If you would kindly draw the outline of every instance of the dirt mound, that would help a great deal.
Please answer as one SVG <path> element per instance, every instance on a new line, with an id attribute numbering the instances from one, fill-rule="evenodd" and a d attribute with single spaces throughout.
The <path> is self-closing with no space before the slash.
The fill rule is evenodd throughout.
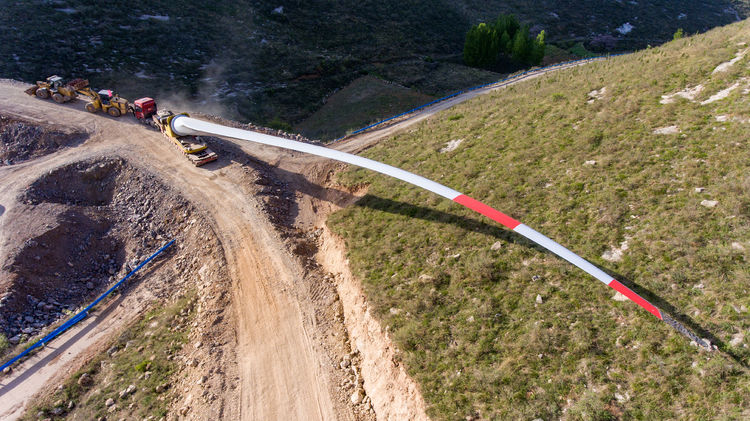
<path id="1" fill-rule="evenodd" d="M 88 135 L 81 133 L 67 133 L 60 131 L 52 130 L 0 115 L 0 166 L 13 164 L 49 154 L 61 148 L 75 145 L 84 141 Z"/>
<path id="2" fill-rule="evenodd" d="M 113 193 L 120 180 L 118 178 L 122 171 L 124 163 L 123 159 L 108 159 L 97 162 L 93 165 L 89 162 L 80 162 L 56 170 L 37 180 L 26 192 L 25 199 L 27 203 L 35 205 L 44 202 L 48 202 L 82 206 L 103 206 L 109 204 L 112 200 Z"/>
<path id="3" fill-rule="evenodd" d="M 42 319 L 38 323 L 50 322 L 51 316 L 60 316 L 58 312 L 63 308 L 70 310 L 77 304 L 74 296 L 85 296 L 116 272 L 123 260 L 122 241 L 108 234 L 112 227 L 112 222 L 103 215 L 72 209 L 68 209 L 59 214 L 49 230 L 43 234 L 27 241 L 19 252 L 13 259 L 7 269 L 12 274 L 10 279 L 0 285 L 11 288 L 13 293 L 6 297 L 1 311 L 19 313 L 32 308 L 34 315 Z"/>
<path id="4" fill-rule="evenodd" d="M 22 335 L 32 335 L 62 317 L 66 311 L 70 311 L 89 301 L 115 280 L 128 272 L 160 245 L 180 234 L 194 210 L 188 202 L 150 175 L 132 166 L 122 158 L 101 158 L 74 163 L 51 171 L 34 182 L 18 199 L 23 205 L 14 211 L 24 222 L 13 235 L 21 243 L 7 256 L 6 263 L 0 270 L 0 331 L 16 343 L 23 340 Z"/>

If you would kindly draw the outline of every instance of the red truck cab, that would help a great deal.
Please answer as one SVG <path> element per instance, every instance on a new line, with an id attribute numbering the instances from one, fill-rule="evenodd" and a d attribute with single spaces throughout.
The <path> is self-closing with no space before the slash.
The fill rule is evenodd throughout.
<path id="1" fill-rule="evenodd" d="M 149 97 L 146 97 L 135 100 L 133 103 L 132 111 L 138 120 L 143 120 L 150 119 L 152 115 L 156 113 L 157 109 L 155 100 Z"/>

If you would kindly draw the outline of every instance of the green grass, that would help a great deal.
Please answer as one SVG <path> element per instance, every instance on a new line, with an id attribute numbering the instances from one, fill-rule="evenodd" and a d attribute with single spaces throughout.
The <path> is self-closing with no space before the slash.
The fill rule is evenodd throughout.
<path id="1" fill-rule="evenodd" d="M 543 66 L 561 62 L 573 60 L 579 58 L 579 57 L 567 50 L 561 48 L 553 44 L 547 44 L 545 50 L 545 56 L 542 63 Z"/>
<path id="2" fill-rule="evenodd" d="M 187 341 L 194 313 L 195 293 L 191 292 L 173 303 L 165 305 L 157 305 L 121 334 L 112 344 L 108 351 L 95 356 L 90 362 L 64 382 L 63 387 L 31 404 L 22 420 L 35 420 L 39 412 L 52 419 L 96 419 L 103 416 L 113 420 L 122 417 L 129 419 L 143 419 L 152 415 L 156 419 L 167 415 L 170 400 L 166 398 L 178 365 L 171 356 L 178 352 Z M 118 394 L 132 384 L 138 388 L 135 392 L 122 399 Z M 78 381 L 85 372 L 92 378 L 91 385 L 79 385 Z M 118 409 L 110 413 L 105 403 L 110 398 L 114 399 Z M 71 410 L 66 409 L 71 401 L 75 404 Z"/>
<path id="3" fill-rule="evenodd" d="M 10 344 L 5 335 L 1 333 L 0 334 L 0 356 L 8 349 L 10 348 Z"/>
<path id="4" fill-rule="evenodd" d="M 722 74 L 711 75 L 716 65 L 730 59 L 750 37 L 750 25 L 747 21 L 637 53 L 556 73 L 464 103 L 366 151 L 365 155 L 441 182 L 504 211 L 583 256 L 705 336 L 709 335 L 721 351 L 709 354 L 690 345 L 689 340 L 633 303 L 613 301 L 613 291 L 569 264 L 482 217 L 451 202 L 398 181 L 354 168 L 338 176 L 346 186 L 369 184 L 368 194 L 355 205 L 333 214 L 328 224 L 347 241 L 350 262 L 381 322 L 392 334 L 408 372 L 419 382 L 433 419 L 455 420 L 474 415 L 483 419 L 748 419 L 750 405 L 749 344 L 750 270 L 747 262 L 750 245 L 750 155 L 747 148 L 748 123 L 715 121 L 717 114 L 750 118 L 750 96 L 737 89 L 726 99 L 705 106 L 682 99 L 673 104 L 659 104 L 661 96 L 701 83 L 707 86 L 699 101 L 749 75 L 747 57 Z M 629 248 L 620 262 L 607 262 L 599 256 L 629 237 Z M 679 135 L 656 135 L 654 128 L 679 125 Z M 605 97 L 589 104 L 589 92 L 607 86 Z M 464 142 L 453 152 L 438 152 L 454 138 Z M 718 200 L 715 208 L 700 206 L 701 200 Z M 745 337 L 736 346 L 729 343 L 743 333 Z"/>
<path id="5" fill-rule="evenodd" d="M 582 42 L 579 42 L 574 45 L 568 49 L 569 52 L 577 57 L 585 58 L 594 57 L 600 55 L 590 51 L 584 46 Z"/>
<path id="6" fill-rule="evenodd" d="M 299 125 L 297 129 L 308 137 L 329 140 L 339 137 L 350 131 L 425 103 L 432 101 L 432 97 L 415 92 L 405 87 L 393 84 L 372 76 L 366 76 L 356 80 L 346 87 L 329 98 L 326 104 L 314 114 Z"/>
<path id="7" fill-rule="evenodd" d="M 379 75 L 386 80 L 392 81 L 431 96 L 441 97 L 465 88 L 496 81 L 502 78 L 502 74 L 490 71 L 468 67 L 463 65 L 460 57 L 445 57 L 444 60 L 438 61 L 424 59 L 406 60 L 391 64 L 376 65 L 373 72 Z"/>

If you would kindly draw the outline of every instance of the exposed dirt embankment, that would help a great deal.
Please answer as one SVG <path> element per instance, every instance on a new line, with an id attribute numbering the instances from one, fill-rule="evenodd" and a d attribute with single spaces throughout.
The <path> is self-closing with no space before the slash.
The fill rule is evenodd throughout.
<path id="1" fill-rule="evenodd" d="M 369 306 L 359 283 L 350 272 L 343 241 L 334 237 L 324 225 L 329 213 L 355 202 L 362 192 L 351 192 L 333 187 L 332 176 L 342 165 L 323 162 L 299 165 L 289 160 L 276 168 L 271 168 L 266 171 L 275 181 L 279 194 L 290 199 L 282 200 L 285 222 L 276 226 L 287 239 L 288 247 L 301 261 L 307 272 L 301 293 L 306 294 L 314 309 L 315 321 L 321 333 L 318 339 L 332 358 L 338 382 L 338 394 L 349 397 L 357 415 L 376 415 L 377 419 L 410 420 L 426 420 L 425 404 L 417 385 L 397 361 L 395 348 L 387 333 L 370 313 Z M 273 220 L 274 207 L 266 208 Z"/>
<path id="2" fill-rule="evenodd" d="M 87 137 L 86 133 L 78 132 L 69 132 L 48 129 L 22 121 L 0 115 L 0 165 L 10 165 L 52 153 L 62 148 L 76 145 L 83 142 Z"/>
<path id="3" fill-rule="evenodd" d="M 406 419 L 413 420 L 428 420 L 425 403 L 417 384 L 406 372 L 403 366 L 399 364 L 396 349 L 388 333 L 373 316 L 359 282 L 352 274 L 349 267 L 343 240 L 337 237 L 326 227 L 321 234 L 321 248 L 318 259 L 322 266 L 335 277 L 338 293 L 342 303 L 347 327 L 353 345 L 361 354 L 361 370 L 367 395 L 371 396 L 372 404 L 379 419 L 394 420 Z"/>

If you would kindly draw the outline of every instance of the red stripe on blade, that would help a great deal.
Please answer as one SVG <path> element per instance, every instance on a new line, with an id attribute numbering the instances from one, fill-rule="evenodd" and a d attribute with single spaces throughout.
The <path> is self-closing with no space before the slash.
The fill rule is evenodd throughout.
<path id="1" fill-rule="evenodd" d="M 498 222 L 511 229 L 513 229 L 518 226 L 520 222 L 485 204 L 465 195 L 460 195 L 453 199 L 456 202 L 467 207 L 492 219 L 497 222 Z"/>
<path id="2" fill-rule="evenodd" d="M 654 306 L 627 287 L 616 280 L 612 280 L 608 285 L 645 309 L 657 317 L 657 318 L 662 319 L 662 316 L 659 310 Z"/>

